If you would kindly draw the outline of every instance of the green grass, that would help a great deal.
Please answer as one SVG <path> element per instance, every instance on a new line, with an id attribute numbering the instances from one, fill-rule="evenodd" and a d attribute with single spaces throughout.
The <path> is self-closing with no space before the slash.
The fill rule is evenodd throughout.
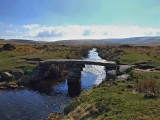
<path id="1" fill-rule="evenodd" d="M 149 71 L 151 72 L 137 71 L 134 70 L 129 73 L 131 75 L 131 79 L 127 82 L 115 81 L 119 84 L 116 86 L 111 86 L 108 82 L 104 82 L 101 86 L 82 92 L 80 96 L 74 99 L 70 104 L 66 106 L 64 110 L 67 116 L 63 116 L 63 120 L 120 120 L 160 120 L 160 97 L 159 99 L 160 94 L 156 91 L 155 93 L 157 97 L 155 98 L 146 99 L 144 96 L 147 92 L 154 92 L 155 89 L 160 91 L 160 73 L 158 70 L 157 72 Z M 160 57 L 159 53 L 160 49 L 159 47 L 134 47 L 126 48 L 116 46 L 109 48 L 113 54 L 117 50 L 122 50 L 122 52 L 115 57 L 113 56 L 110 57 L 110 60 L 118 59 L 121 64 L 133 64 L 141 62 L 148 62 L 149 65 L 153 65 L 156 68 L 160 68 Z M 98 47 L 98 51 L 104 59 L 108 59 L 109 55 L 109 51 L 103 48 L 107 47 Z M 145 88 L 144 91 L 139 92 L 138 87 Z M 138 82 L 142 80 L 144 82 Z"/>
<path id="2" fill-rule="evenodd" d="M 118 59 L 121 64 L 133 64 L 143 62 L 148 62 L 148 65 L 151 65 L 155 67 L 156 68 L 160 68 L 160 47 L 152 46 L 153 47 L 149 46 L 147 47 L 135 46 L 129 47 L 125 48 L 127 47 L 114 46 L 110 46 L 109 49 L 110 49 L 111 53 L 111 56 L 116 52 L 114 51 L 121 50 L 122 52 L 114 57 L 109 57 L 110 55 L 108 51 L 110 51 L 106 49 L 103 49 L 107 47 L 99 47 L 98 49 L 101 56 L 105 59 L 110 58 L 110 60 L 113 60 Z"/>
<path id="3" fill-rule="evenodd" d="M 126 53 L 121 55 L 120 58 L 120 62 L 124 64 L 132 64 L 136 62 L 141 62 L 150 60 L 150 57 L 145 54 L 141 53 L 133 52 L 131 53 Z"/>
<path id="4" fill-rule="evenodd" d="M 39 58 L 43 60 L 50 59 L 64 59 L 68 58 L 73 59 L 79 59 L 83 57 L 83 53 L 87 51 L 90 48 L 87 48 L 79 46 L 71 47 L 72 46 L 65 47 L 67 46 L 55 46 L 49 45 L 44 47 L 43 45 L 36 45 L 14 44 L 16 48 L 15 50 L 11 51 L 0 51 L 0 71 L 11 71 L 19 68 L 25 71 L 32 70 L 35 66 L 35 65 L 27 63 L 27 61 L 21 59 L 24 58 Z M 0 43 L 1 48 L 2 47 L 4 43 Z M 86 49 L 86 51 L 83 50 Z"/>
<path id="5" fill-rule="evenodd" d="M 64 110 L 66 114 L 66 116 L 62 115 L 64 120 L 159 120 L 160 118 L 160 100 L 159 98 L 155 98 L 145 99 L 144 96 L 145 93 L 137 91 L 137 80 L 140 80 L 145 82 L 145 80 L 155 81 L 157 83 L 154 85 L 159 86 L 158 90 L 159 88 L 160 90 L 160 77 L 159 79 L 160 72 L 142 72 L 132 71 L 131 73 L 133 78 L 129 81 L 125 82 L 121 82 L 115 81 L 119 84 L 117 86 L 113 86 L 108 83 L 110 82 L 105 81 L 99 86 L 89 90 L 82 92 L 80 96 L 74 99 L 70 104 L 66 106 Z M 127 87 L 130 85 L 134 86 L 130 88 Z M 52 118 L 50 115 L 50 120 L 52 120 Z M 150 87 L 154 87 L 152 86 L 147 86 Z M 53 113 L 53 117 L 54 119 L 54 115 Z"/>
<path id="6" fill-rule="evenodd" d="M 93 119 L 100 120 L 132 120 L 137 120 L 142 119 L 149 120 L 153 119 L 156 120 L 160 119 L 160 113 L 159 115 L 160 109 L 160 99 L 144 99 L 143 94 L 141 94 L 137 92 L 136 93 L 134 89 L 128 89 L 127 91 L 127 84 L 125 83 L 119 83 L 118 86 L 111 86 L 107 84 L 104 83 L 101 87 L 97 87 L 93 89 L 84 92 L 69 105 L 64 109 L 70 111 L 71 110 L 68 115 L 63 119 L 83 120 L 89 120 Z"/>
<path id="7" fill-rule="evenodd" d="M 70 104 L 66 106 L 65 111 L 69 113 L 65 116 L 57 114 L 56 115 L 61 118 L 65 119 L 78 120 L 93 120 L 91 119 L 100 120 L 136 120 L 142 119 L 149 120 L 160 120 L 160 98 L 152 99 L 144 99 L 144 92 L 140 93 L 136 90 L 137 80 L 156 80 L 156 83 L 159 84 L 160 78 L 159 79 L 160 72 L 141 72 L 133 71 L 131 74 L 133 78 L 129 81 L 127 83 L 119 82 L 117 86 L 112 86 L 105 82 L 100 86 L 84 92 L 78 97 L 73 100 Z M 12 51 L 0 51 L 0 71 L 4 71 L 19 69 L 25 71 L 31 71 L 37 65 L 30 64 L 21 58 L 39 58 L 44 60 L 49 59 L 64 59 L 62 58 L 80 59 L 84 54 L 84 53 L 88 48 L 77 46 L 68 47 L 64 46 L 52 46 L 34 45 L 19 45 L 15 44 L 16 49 Z M 151 47 L 147 48 L 139 47 L 123 48 L 117 47 L 113 47 L 112 49 L 113 53 L 116 50 L 122 50 L 123 52 L 116 57 L 119 59 L 120 63 L 127 64 L 134 64 L 134 63 L 150 61 L 150 64 L 154 65 L 156 68 L 160 68 L 160 62 L 159 47 Z M 103 58 L 107 58 L 108 55 L 107 50 L 103 50 L 100 54 Z M 133 85 L 133 88 L 128 88 L 127 85 Z M 0 46 L 4 46 L 1 43 Z"/>
<path id="8" fill-rule="evenodd" d="M 144 48 L 138 47 L 134 47 L 132 48 L 122 49 L 124 50 L 124 54 L 123 52 L 119 57 L 120 63 L 125 64 L 132 64 L 142 62 L 148 62 L 149 65 L 152 65 L 156 67 L 154 68 L 160 68 L 160 58 L 159 54 L 160 56 L 159 51 L 160 49 L 157 47 L 152 47 Z"/>
<path id="9" fill-rule="evenodd" d="M 151 72 L 146 72 L 134 71 L 133 74 L 133 78 L 138 79 L 155 79 L 160 81 L 160 72 L 155 72 L 149 71 Z"/>

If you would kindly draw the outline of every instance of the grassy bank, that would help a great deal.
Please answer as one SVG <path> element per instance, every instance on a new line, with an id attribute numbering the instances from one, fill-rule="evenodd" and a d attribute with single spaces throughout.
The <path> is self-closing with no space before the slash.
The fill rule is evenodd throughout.
<path id="1" fill-rule="evenodd" d="M 89 48 L 85 48 L 80 46 L 60 46 L 46 45 L 36 44 L 38 45 L 26 44 L 19 44 L 13 43 L 16 49 L 12 50 L 13 51 L 9 51 L 3 50 L 5 51 L 0 51 L 0 71 L 4 71 L 15 70 L 19 69 L 25 71 L 31 71 L 35 66 L 35 65 L 27 63 L 27 59 L 33 60 L 36 59 L 40 60 L 53 59 L 79 59 L 83 57 L 86 53 Z M 0 42 L 0 47 L 3 47 L 4 44 L 7 44 L 3 42 L 1 44 Z"/>
<path id="2" fill-rule="evenodd" d="M 21 88 L 21 86 L 26 84 L 33 80 L 45 79 L 47 79 L 42 77 L 44 73 L 48 79 L 49 74 L 52 75 L 52 78 L 56 76 L 57 75 L 58 77 L 58 73 L 54 72 L 54 68 L 51 74 L 50 74 L 50 68 L 48 68 L 45 72 L 45 69 L 42 73 L 40 78 L 37 67 L 39 65 L 30 63 L 33 61 L 39 61 L 49 59 L 80 59 L 85 56 L 88 55 L 88 50 L 92 48 L 88 47 L 78 46 L 58 46 L 42 44 L 36 44 L 16 43 L 14 42 L 10 43 L 4 42 L 0 42 L 0 90 L 11 89 Z M 59 71 L 59 76 L 61 74 Z M 8 47 L 3 47 L 6 46 Z"/>
<path id="3" fill-rule="evenodd" d="M 116 84 L 118 85 L 114 85 L 109 82 L 105 81 L 99 86 L 84 92 L 78 97 L 74 99 L 71 103 L 71 104 L 67 105 L 65 109 L 66 116 L 62 115 L 58 115 L 57 118 L 60 117 L 65 120 L 89 120 L 93 119 L 98 120 L 128 120 L 132 119 L 137 120 L 143 119 L 148 120 L 159 120 L 160 118 L 160 100 L 158 97 L 152 98 L 145 98 L 146 91 L 138 91 L 138 87 L 143 85 L 145 83 L 137 82 L 139 80 L 145 81 L 146 80 L 150 80 L 155 81 L 156 85 L 156 86 L 149 84 L 148 85 L 147 89 L 153 92 L 152 87 L 160 86 L 160 78 L 156 78 L 160 73 L 158 72 L 150 72 L 140 73 L 135 71 L 131 73 L 133 76 L 131 80 L 126 82 L 122 81 L 115 80 Z M 50 115 L 48 120 L 52 120 L 53 117 L 55 120 L 55 113 L 54 115 Z M 157 90 L 160 90 L 160 87 L 158 87 Z M 157 97 L 158 95 L 160 93 L 157 93 Z"/>
<path id="4" fill-rule="evenodd" d="M 106 47 L 102 46 L 104 47 L 98 47 L 98 52 L 100 53 L 100 57 L 101 55 L 104 59 L 113 60 L 117 60 L 122 64 L 132 64 L 141 63 L 145 62 L 147 65 L 154 66 L 156 68 L 160 68 L 160 47 L 158 46 L 108 46 L 110 47 L 104 46 Z"/>
<path id="5" fill-rule="evenodd" d="M 159 120 L 160 116 L 159 111 L 160 113 L 160 71 L 139 71 L 134 69 L 129 73 L 130 77 L 127 81 L 123 80 L 118 80 L 117 78 L 114 82 L 109 81 L 105 81 L 99 86 L 89 90 L 82 92 L 80 96 L 74 99 L 70 104 L 66 106 L 64 110 L 67 115 L 56 114 L 52 114 L 48 116 L 48 120 L 64 119 L 65 120 L 123 120 Z M 135 47 L 127 46 L 118 46 L 110 47 L 104 46 L 102 47 L 98 47 L 98 51 L 103 58 L 109 60 L 116 60 L 120 62 L 120 64 L 130 64 L 144 63 L 149 66 L 149 65 L 156 68 L 160 68 L 160 59 L 159 55 L 160 47 L 151 47 L 133 46 Z"/>

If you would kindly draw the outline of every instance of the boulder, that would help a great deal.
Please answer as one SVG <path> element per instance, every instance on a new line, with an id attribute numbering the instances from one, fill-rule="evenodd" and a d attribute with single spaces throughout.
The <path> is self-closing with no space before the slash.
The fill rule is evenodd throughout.
<path id="1" fill-rule="evenodd" d="M 20 71 L 13 71 L 13 76 L 14 74 L 15 79 L 19 79 L 23 77 L 24 76 L 24 72 Z"/>
<path id="2" fill-rule="evenodd" d="M 129 79 L 130 77 L 130 75 L 126 74 L 122 74 L 124 75 L 117 76 L 117 80 L 121 81 L 125 81 Z"/>
<path id="3" fill-rule="evenodd" d="M 150 92 L 149 93 L 145 93 L 144 96 L 145 99 L 152 99 L 157 97 L 154 93 Z"/>
<path id="4" fill-rule="evenodd" d="M 111 80 L 109 80 L 109 84 L 112 86 L 117 86 L 119 84 L 115 81 Z"/>
<path id="5" fill-rule="evenodd" d="M 7 88 L 4 86 L 0 86 L 0 90 L 5 90 Z"/>
<path id="6" fill-rule="evenodd" d="M 18 88 L 18 85 L 17 84 L 11 84 L 8 86 L 10 89 L 14 89 Z"/>
<path id="7" fill-rule="evenodd" d="M 0 74 L 0 82 L 3 82 L 2 76 Z"/>
<path id="8" fill-rule="evenodd" d="M 106 79 L 108 80 L 113 79 L 111 80 L 115 79 L 116 75 L 116 70 L 109 70 L 111 71 L 106 71 Z"/>
<path id="9" fill-rule="evenodd" d="M 121 74 L 127 73 L 131 71 L 132 70 L 132 66 L 126 65 L 119 65 L 119 68 L 118 73 Z"/>
<path id="10" fill-rule="evenodd" d="M 0 75 L 4 81 L 9 81 L 13 79 L 13 75 L 8 72 L 1 72 Z"/>

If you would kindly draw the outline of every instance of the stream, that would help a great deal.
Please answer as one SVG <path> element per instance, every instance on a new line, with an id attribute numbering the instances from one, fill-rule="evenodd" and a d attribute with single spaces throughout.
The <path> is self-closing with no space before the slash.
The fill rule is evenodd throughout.
<path id="1" fill-rule="evenodd" d="M 67 85 L 67 81 L 66 77 L 65 77 L 60 79 L 49 81 L 43 81 L 35 85 L 31 86 L 31 88 L 27 88 L 20 90 L 9 90 L 0 92 L 0 120 L 31 120 L 44 119 L 48 116 L 47 115 L 53 112 L 59 112 L 63 113 L 63 110 L 66 104 L 67 104 L 73 99 L 72 95 L 75 92 L 71 92 L 68 90 L 70 86 Z M 85 65 L 85 67 L 81 73 L 81 82 L 75 86 L 73 87 L 77 88 L 75 90 L 79 91 L 77 95 L 79 95 L 81 91 L 83 91 L 91 88 L 101 83 L 103 79 L 105 79 L 106 75 L 104 66 L 89 65 Z M 93 49 L 89 51 L 88 57 L 83 59 L 91 60 L 104 61 L 101 57 L 99 57 L 97 52 L 95 48 L 93 48 Z"/>

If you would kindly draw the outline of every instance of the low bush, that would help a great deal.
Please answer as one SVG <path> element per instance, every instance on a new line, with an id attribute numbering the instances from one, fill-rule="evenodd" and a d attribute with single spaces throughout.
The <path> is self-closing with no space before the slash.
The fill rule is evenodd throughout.
<path id="1" fill-rule="evenodd" d="M 17 48 L 13 45 L 11 44 L 6 44 L 3 46 L 3 50 L 13 50 Z"/>
<path id="2" fill-rule="evenodd" d="M 138 92 L 148 94 L 156 94 L 154 95 L 159 96 L 160 92 L 160 85 L 158 81 L 156 80 L 147 79 L 145 80 L 137 80 L 136 87 L 138 91 Z"/>

